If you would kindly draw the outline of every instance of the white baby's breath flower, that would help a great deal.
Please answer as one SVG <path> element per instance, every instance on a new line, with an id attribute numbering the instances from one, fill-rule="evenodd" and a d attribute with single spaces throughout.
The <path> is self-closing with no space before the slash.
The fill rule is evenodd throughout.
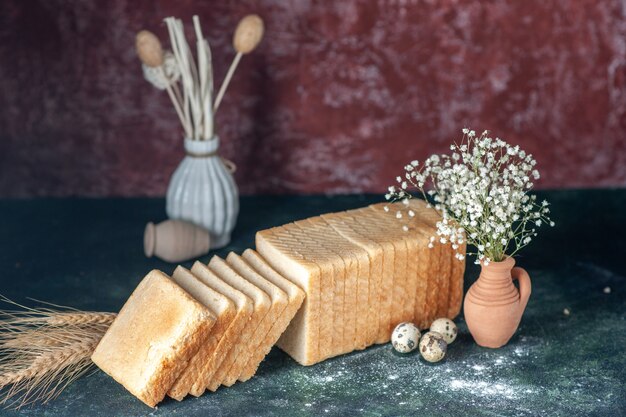
<path id="1" fill-rule="evenodd" d="M 475 131 L 464 127 L 462 143 L 450 145 L 451 155 L 431 155 L 420 168 L 418 161 L 414 160 L 405 166 L 405 180 L 398 176 L 399 187 L 389 187 L 390 199 L 408 204 L 410 186 L 415 186 L 427 201 L 427 206 L 435 208 L 443 218 L 437 224 L 437 242 L 451 242 L 456 251 L 464 241 L 476 248 L 477 261 L 498 261 L 504 259 L 506 249 L 510 256 L 529 243 L 531 236 L 536 236 L 536 231 L 530 227 L 538 227 L 544 223 L 555 225 L 548 217 L 548 202 L 536 203 L 536 196 L 525 193 L 533 187 L 533 180 L 539 179 L 539 172 L 533 168 L 536 164 L 534 158 L 516 146 L 511 146 L 500 138 L 492 139 L 486 130 L 477 138 Z M 415 217 L 415 213 L 410 209 L 407 217 Z M 398 211 L 395 216 L 402 220 L 402 214 Z M 429 247 L 435 244 L 434 236 L 429 243 Z"/>

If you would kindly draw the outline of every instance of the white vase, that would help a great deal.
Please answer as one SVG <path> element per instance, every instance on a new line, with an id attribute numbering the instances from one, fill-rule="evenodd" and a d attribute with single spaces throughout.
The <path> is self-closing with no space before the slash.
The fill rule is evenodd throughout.
<path id="1" fill-rule="evenodd" d="M 173 174 L 168 187 L 166 199 L 166 211 L 169 218 L 184 220 L 202 227 L 209 231 L 211 238 L 211 248 L 221 248 L 230 242 L 231 233 L 235 225 L 239 209 L 238 191 L 233 176 L 217 153 L 219 146 L 219 139 L 216 135 L 212 140 L 198 140 L 184 139 L 184 146 L 187 154 Z"/>

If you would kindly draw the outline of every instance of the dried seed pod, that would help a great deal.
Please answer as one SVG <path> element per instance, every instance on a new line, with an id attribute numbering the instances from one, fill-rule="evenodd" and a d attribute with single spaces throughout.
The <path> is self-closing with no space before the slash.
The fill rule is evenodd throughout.
<path id="1" fill-rule="evenodd" d="M 160 67 L 163 63 L 163 52 L 161 44 L 156 35 L 146 30 L 141 30 L 136 36 L 136 51 L 141 61 L 146 65 L 150 67 Z"/>
<path id="2" fill-rule="evenodd" d="M 239 23 L 234 34 L 233 43 L 235 49 L 238 53 L 245 54 L 249 53 L 256 48 L 263 36 L 264 28 L 263 20 L 257 15 L 247 15 Z"/>

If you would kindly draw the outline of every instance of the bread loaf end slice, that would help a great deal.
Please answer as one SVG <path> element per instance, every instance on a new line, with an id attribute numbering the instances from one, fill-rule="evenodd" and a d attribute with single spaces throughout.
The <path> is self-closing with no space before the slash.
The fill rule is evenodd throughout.
<path id="1" fill-rule="evenodd" d="M 172 281 L 169 277 L 157 270 L 152 270 L 141 282 L 127 301 L 99 343 L 92 355 L 92 361 L 148 406 L 153 407 L 163 399 L 169 389 L 207 338 L 216 320 L 213 314 Z"/>

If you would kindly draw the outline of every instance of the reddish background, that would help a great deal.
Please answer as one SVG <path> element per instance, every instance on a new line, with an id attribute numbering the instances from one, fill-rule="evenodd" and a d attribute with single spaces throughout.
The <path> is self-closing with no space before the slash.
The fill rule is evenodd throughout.
<path id="1" fill-rule="evenodd" d="M 488 130 L 536 155 L 543 176 L 539 187 L 626 186 L 626 11 L 619 1 L 477 1 L 423 0 L 261 1 L 117 0 L 113 1 L 5 0 L 0 3 L 0 197 L 55 196 L 164 195 L 168 179 L 183 155 L 181 129 L 167 96 L 144 81 L 133 47 L 135 33 L 144 28 L 154 31 L 168 45 L 162 19 L 170 14 L 184 19 L 192 36 L 190 17 L 198 13 L 213 48 L 216 79 L 221 80 L 233 55 L 230 38 L 239 18 L 253 11 L 265 18 L 267 35 L 258 50 L 244 58 L 216 118 L 224 155 L 238 163 L 237 181 L 243 194 L 384 191 L 408 160 L 446 150 L 464 126 Z"/>

